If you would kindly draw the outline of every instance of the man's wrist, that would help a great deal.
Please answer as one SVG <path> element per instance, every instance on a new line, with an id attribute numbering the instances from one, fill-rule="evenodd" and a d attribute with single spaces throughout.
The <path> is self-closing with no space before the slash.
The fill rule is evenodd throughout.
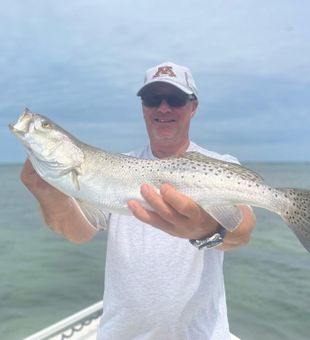
<path id="1" fill-rule="evenodd" d="M 188 241 L 194 246 L 199 249 L 206 248 L 211 249 L 223 244 L 225 235 L 227 231 L 223 226 L 219 225 L 215 233 L 206 237 L 199 239 L 192 239 Z"/>

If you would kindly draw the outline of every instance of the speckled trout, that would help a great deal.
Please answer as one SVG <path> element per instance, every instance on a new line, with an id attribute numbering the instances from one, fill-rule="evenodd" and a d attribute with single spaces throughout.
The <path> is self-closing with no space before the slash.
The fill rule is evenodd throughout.
<path id="1" fill-rule="evenodd" d="M 267 185 L 258 174 L 240 165 L 211 158 L 196 152 L 190 152 L 177 156 L 153 160 L 141 159 L 121 154 L 113 154 L 92 146 L 85 144 L 47 118 L 39 114 L 33 113 L 26 109 L 15 124 L 8 125 L 10 129 L 26 148 L 30 160 L 37 173 L 47 182 L 59 190 L 75 199 L 86 217 L 96 220 L 97 226 L 106 224 L 105 215 L 100 212 L 123 214 L 130 214 L 127 204 L 128 200 L 134 199 L 150 209 L 140 193 L 140 186 L 144 183 L 150 184 L 158 190 L 162 183 L 170 183 L 178 190 L 191 198 L 200 205 L 226 228 L 230 230 L 240 222 L 241 218 L 240 211 L 236 206 L 242 204 L 263 208 L 280 215 L 287 225 L 291 228 L 305 248 L 310 252 L 310 191 L 290 188 L 273 188 Z"/>

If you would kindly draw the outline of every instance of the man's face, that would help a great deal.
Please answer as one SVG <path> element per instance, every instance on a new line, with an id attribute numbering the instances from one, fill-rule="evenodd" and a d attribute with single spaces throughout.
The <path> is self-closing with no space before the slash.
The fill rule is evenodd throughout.
<path id="1" fill-rule="evenodd" d="M 163 95 L 185 97 L 187 96 L 179 89 L 172 85 L 164 83 L 156 83 L 148 88 L 142 96 L 142 104 L 145 121 L 151 144 L 156 145 L 173 144 L 180 145 L 186 143 L 188 139 L 188 134 L 190 125 L 190 121 L 194 114 L 197 107 L 197 100 L 185 100 L 184 106 L 177 106 L 169 105 L 169 101 L 163 99 L 158 106 L 148 106 L 147 103 L 143 103 L 143 98 L 149 96 L 159 96 Z"/>

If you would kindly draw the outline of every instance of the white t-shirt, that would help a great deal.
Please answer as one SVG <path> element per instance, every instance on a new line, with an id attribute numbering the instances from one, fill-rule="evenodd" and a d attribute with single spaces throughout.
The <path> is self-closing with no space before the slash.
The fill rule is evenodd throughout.
<path id="1" fill-rule="evenodd" d="M 199 250 L 190 244 L 188 240 L 172 236 L 160 230 L 142 222 L 131 216 L 125 216 L 112 214 L 109 224 L 105 276 L 105 285 L 103 303 L 103 313 L 98 331 L 98 339 L 103 340 L 228 340 L 230 337 L 227 314 L 223 274 L 223 252 L 215 249 Z M 196 151 L 211 157 L 232 162 L 238 161 L 229 155 L 221 155 L 206 150 L 191 142 L 188 151 Z M 137 157 L 150 159 L 154 157 L 149 146 L 143 149 L 129 154 Z"/>

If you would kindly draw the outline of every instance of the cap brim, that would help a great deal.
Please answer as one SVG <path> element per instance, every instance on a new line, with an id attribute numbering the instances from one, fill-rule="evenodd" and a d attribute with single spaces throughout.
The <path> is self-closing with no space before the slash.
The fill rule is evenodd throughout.
<path id="1" fill-rule="evenodd" d="M 194 91 L 189 90 L 189 89 L 182 85 L 177 83 L 176 82 L 169 79 L 163 79 L 157 80 L 159 79 L 155 79 L 151 81 L 150 81 L 143 86 L 137 93 L 137 96 L 141 96 L 144 90 L 145 90 L 151 85 L 155 83 L 167 83 L 172 85 L 187 94 L 193 94 L 195 95 Z"/>

